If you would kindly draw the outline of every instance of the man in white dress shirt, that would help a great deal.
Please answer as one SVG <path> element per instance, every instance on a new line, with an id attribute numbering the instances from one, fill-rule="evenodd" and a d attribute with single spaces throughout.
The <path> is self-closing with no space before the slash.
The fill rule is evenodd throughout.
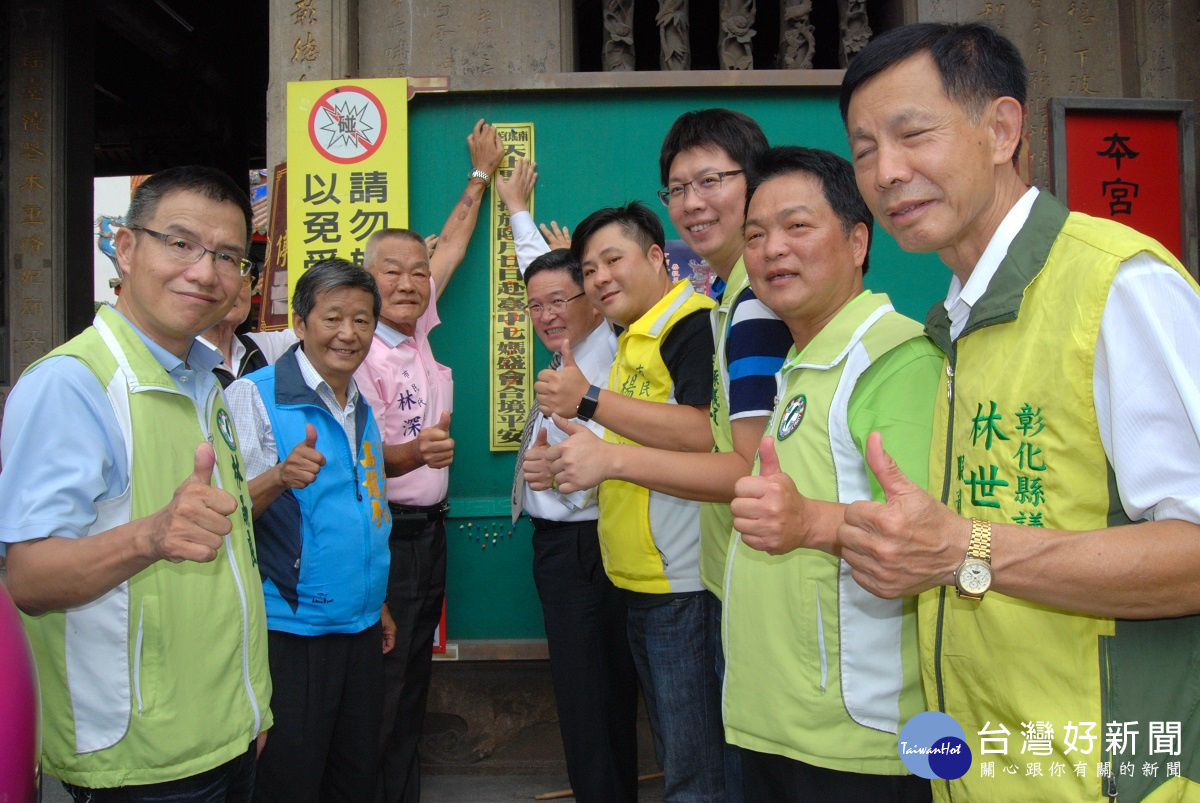
<path id="1" fill-rule="evenodd" d="M 519 465 L 514 490 L 514 523 L 522 506 L 533 522 L 534 577 L 543 608 L 559 722 L 574 799 L 601 803 L 637 800 L 636 749 L 637 678 L 626 633 L 626 604 L 604 571 L 598 537 L 595 489 L 564 495 L 554 490 L 532 491 L 524 481 Z M 596 386 L 605 387 L 616 350 L 616 336 L 584 294 L 580 266 L 566 249 L 559 249 L 537 256 L 524 272 L 528 301 L 526 309 L 543 344 L 555 354 L 551 366 L 558 367 L 563 344 L 569 341 L 576 365 Z M 561 442 L 567 435 L 533 406 L 530 438 L 541 444 Z M 587 425 L 602 434 L 601 426 L 588 421 Z"/>

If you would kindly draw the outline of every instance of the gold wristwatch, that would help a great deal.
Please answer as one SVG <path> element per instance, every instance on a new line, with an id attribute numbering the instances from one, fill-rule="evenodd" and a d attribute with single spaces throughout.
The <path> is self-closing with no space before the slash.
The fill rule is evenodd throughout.
<path id="1" fill-rule="evenodd" d="M 978 519 L 972 518 L 972 533 L 966 557 L 955 573 L 955 583 L 958 597 L 979 601 L 990 588 L 993 578 L 991 564 L 991 523 Z"/>

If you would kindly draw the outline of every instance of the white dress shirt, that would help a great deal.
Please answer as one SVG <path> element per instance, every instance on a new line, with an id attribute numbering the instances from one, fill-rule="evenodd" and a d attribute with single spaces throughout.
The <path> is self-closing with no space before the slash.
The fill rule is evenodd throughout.
<path id="1" fill-rule="evenodd" d="M 532 517 L 556 521 L 584 521 L 597 519 L 596 489 L 581 490 L 570 494 L 562 494 L 555 490 L 535 491 L 526 486 L 524 492 L 524 509 Z M 602 388 L 607 388 L 609 373 L 617 350 L 617 337 L 606 322 L 602 322 L 580 344 L 571 346 L 576 364 L 590 383 Z M 564 441 L 568 436 L 550 420 L 545 418 L 536 406 L 531 413 L 539 418 L 538 426 L 546 427 L 548 443 L 552 445 Z M 582 423 L 598 436 L 603 437 L 604 427 L 593 421 L 584 423 L 574 419 L 576 423 Z"/>
<path id="2" fill-rule="evenodd" d="M 1093 394 L 1102 445 L 1115 473 L 1124 511 L 1132 521 L 1176 519 L 1200 524 L 1200 483 L 1195 479 L 1200 462 L 1200 332 L 1200 297 L 1185 279 L 1155 256 L 1143 252 L 1122 263 L 1116 272 L 1101 319 L 1093 375 Z M 1038 190 L 1032 187 L 1006 216 L 964 285 L 954 276 L 944 305 L 950 317 L 951 337 L 957 339 L 966 324 L 973 304 L 983 295 L 1015 237 L 1026 222 Z"/>

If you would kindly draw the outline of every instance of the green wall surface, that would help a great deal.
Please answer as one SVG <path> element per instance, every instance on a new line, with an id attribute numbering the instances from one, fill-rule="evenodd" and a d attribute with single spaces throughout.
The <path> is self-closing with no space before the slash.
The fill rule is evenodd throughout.
<path id="1" fill-rule="evenodd" d="M 849 153 L 837 106 L 836 87 L 811 88 L 536 91 L 477 94 L 419 94 L 409 104 L 409 147 L 410 225 L 423 234 L 438 232 L 463 189 L 470 166 L 465 139 L 479 117 L 494 123 L 533 123 L 539 180 L 534 197 L 534 216 L 539 223 L 554 220 L 572 227 L 595 209 L 638 199 L 660 214 L 670 240 L 679 237 L 655 193 L 659 188 L 658 155 L 662 139 L 677 115 L 689 110 L 720 106 L 744 112 L 759 122 L 772 145 L 794 144 L 830 149 L 848 158 Z M 509 523 L 509 500 L 515 453 L 488 451 L 488 247 L 489 195 L 465 259 L 439 301 L 440 326 L 430 335 L 435 355 L 454 371 L 455 401 L 451 432 L 456 441 L 456 459 L 451 472 L 451 519 L 448 523 L 447 636 L 449 640 L 544 638 L 540 606 L 531 575 L 531 528 L 526 517 L 514 528 Z M 866 283 L 871 290 L 889 293 L 897 310 L 923 321 L 928 307 L 943 297 L 951 275 L 934 255 L 904 254 L 877 225 Z M 537 343 L 536 366 L 548 366 L 549 354 Z M 494 544 L 484 533 L 500 533 Z"/>

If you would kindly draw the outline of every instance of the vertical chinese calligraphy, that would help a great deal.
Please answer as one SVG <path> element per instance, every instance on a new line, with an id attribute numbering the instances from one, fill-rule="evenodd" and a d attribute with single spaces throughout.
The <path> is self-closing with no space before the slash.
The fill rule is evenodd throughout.
<path id="1" fill-rule="evenodd" d="M 524 308 L 525 290 L 518 265 L 508 210 L 494 191 L 491 196 L 490 258 L 491 320 L 489 335 L 489 351 L 490 395 L 489 438 L 491 451 L 517 451 L 527 413 L 533 399 L 533 349 L 530 336 L 530 322 Z M 534 128 L 532 123 L 497 124 L 496 128 L 506 149 L 497 176 L 508 177 L 518 159 L 534 160 Z"/>

